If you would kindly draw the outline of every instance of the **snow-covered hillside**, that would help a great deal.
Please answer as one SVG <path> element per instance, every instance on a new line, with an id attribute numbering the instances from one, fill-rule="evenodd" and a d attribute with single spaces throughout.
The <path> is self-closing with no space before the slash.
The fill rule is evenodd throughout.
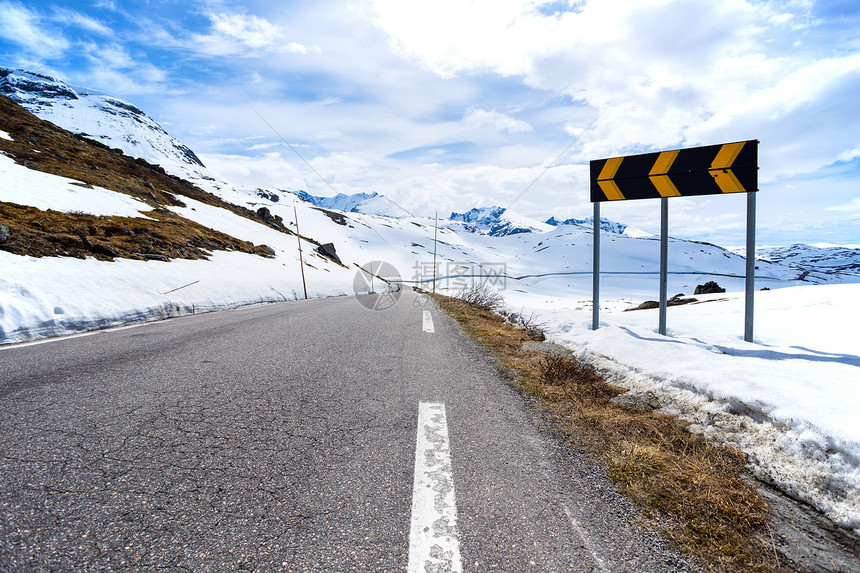
<path id="1" fill-rule="evenodd" d="M 270 216 L 294 231 L 298 214 L 308 296 L 348 295 L 366 288 L 366 276 L 384 260 L 399 271 L 399 278 L 387 274 L 392 283 L 431 289 L 435 269 L 436 290 L 450 294 L 474 281 L 484 281 L 503 291 L 510 310 L 544 321 L 549 337 L 610 372 L 618 385 L 657 392 L 666 410 L 694 420 L 699 430 L 747 451 L 757 475 L 817 507 L 846 528 L 860 529 L 860 418 L 855 414 L 860 398 L 860 345 L 855 334 L 860 298 L 860 275 L 803 268 L 805 261 L 757 261 L 756 286 L 773 290 L 756 293 L 755 343 L 743 342 L 744 257 L 713 245 L 672 239 L 669 246 L 670 293 L 692 294 L 696 285 L 715 280 L 729 292 L 698 297 L 701 303 L 669 308 L 669 337 L 658 336 L 656 311 L 622 312 L 644 300 L 658 298 L 659 239 L 607 232 L 601 239 L 601 329 L 591 330 L 592 230 L 581 223 L 552 226 L 488 208 L 439 221 L 438 244 L 434 244 L 435 220 L 401 214 L 378 196 L 327 198 L 339 203 L 316 203 L 293 193 L 237 186 L 203 176 L 196 181 L 227 202 L 267 216 L 257 220 L 184 196 L 171 213 L 275 252 L 272 258 L 228 250 L 212 252 L 208 259 L 138 260 L 15 255 L 0 247 L 0 345 L 174 316 L 258 303 L 299 299 L 304 296 L 297 238 L 265 223 Z M 123 193 L 32 170 L 0 154 L 0 203 L 37 207 L 44 211 L 137 217 L 144 223 L 152 208 Z M 94 139 L 119 138 L 113 112 L 87 107 L 103 133 L 87 130 Z M 68 95 L 60 91 L 54 104 L 35 110 L 50 120 Z M 332 242 L 343 265 L 317 252 L 316 245 Z M 528 232 L 491 232 L 498 223 L 529 228 Z M 177 166 L 180 158 L 159 145 L 150 147 Z M 15 137 L 0 123 L 0 146 Z M 8 223 L 12 236 L 23 231 Z M 382 204 L 379 215 L 367 213 Z M 467 225 L 484 225 L 479 233 Z M 146 160 L 164 165 L 156 156 Z"/>
<path id="2" fill-rule="evenodd" d="M 87 136 L 113 148 L 118 148 L 131 157 L 140 157 L 154 164 L 161 165 L 170 173 L 187 178 L 208 177 L 212 176 L 190 148 L 177 141 L 141 110 L 130 103 L 98 91 L 74 86 L 44 75 L 0 67 L 0 94 L 5 95 L 32 113 L 73 133 Z"/>

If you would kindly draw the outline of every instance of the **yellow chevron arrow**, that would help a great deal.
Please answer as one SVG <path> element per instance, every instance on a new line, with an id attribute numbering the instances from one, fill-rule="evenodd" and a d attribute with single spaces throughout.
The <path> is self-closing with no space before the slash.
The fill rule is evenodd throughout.
<path id="1" fill-rule="evenodd" d="M 669 151 L 661 152 L 649 173 L 649 178 L 657 190 L 661 197 L 682 196 L 667 174 L 670 168 L 680 151 L 680 150 Z"/>
<path id="2" fill-rule="evenodd" d="M 746 142 L 737 142 L 723 145 L 710 166 L 709 172 L 723 193 L 728 193 L 747 192 L 730 168 L 742 149 Z"/>
<path id="3" fill-rule="evenodd" d="M 625 199 L 620 189 L 614 181 L 612 180 L 620 167 L 623 157 L 607 159 L 598 177 L 597 182 L 604 194 L 608 200 L 621 200 Z"/>

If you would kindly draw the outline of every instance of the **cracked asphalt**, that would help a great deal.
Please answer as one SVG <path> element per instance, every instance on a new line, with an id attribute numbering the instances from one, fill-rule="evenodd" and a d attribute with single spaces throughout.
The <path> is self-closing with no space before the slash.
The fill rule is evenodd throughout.
<path id="1" fill-rule="evenodd" d="M 434 304 L 406 291 L 396 306 L 374 312 L 351 297 L 291 302 L 182 318 L 0 351 L 0 571 L 158 570 L 193 571 L 406 571 L 407 565 L 418 402 L 435 400 L 446 404 L 463 567 L 468 571 L 693 571 L 695 567 L 637 524 L 634 508 L 616 492 L 603 471 L 580 452 L 568 450 L 551 435 L 534 406 L 494 369 L 492 362 Z M 430 309 L 437 332 L 422 333 L 422 309 Z"/>

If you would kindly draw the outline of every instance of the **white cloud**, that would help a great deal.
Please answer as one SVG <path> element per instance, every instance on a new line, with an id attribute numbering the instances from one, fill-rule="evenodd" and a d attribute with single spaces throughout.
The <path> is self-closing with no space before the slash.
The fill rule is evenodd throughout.
<path id="1" fill-rule="evenodd" d="M 307 54 L 309 50 L 306 46 L 295 42 L 288 42 L 281 28 L 256 15 L 214 13 L 209 15 L 211 26 L 210 33 L 203 35 L 195 35 L 192 47 L 211 56 L 234 55 L 251 55 L 268 52 L 282 52 L 300 54 Z"/>
<path id="2" fill-rule="evenodd" d="M 4 2 L 0 4 L 0 37 L 25 48 L 32 54 L 40 58 L 51 58 L 61 54 L 69 47 L 69 42 L 62 34 L 43 26 L 42 18 L 36 13 L 17 3 Z"/>
<path id="3" fill-rule="evenodd" d="M 840 205 L 827 208 L 826 210 L 831 211 L 842 211 L 854 213 L 860 213 L 860 198 L 855 198 L 849 202 L 845 204 Z"/>
<path id="4" fill-rule="evenodd" d="M 66 9 L 54 8 L 54 19 L 66 24 L 70 24 L 91 32 L 94 32 L 106 36 L 113 36 L 113 31 L 107 26 L 97 20 L 79 12 Z"/>
<path id="5" fill-rule="evenodd" d="M 666 148 L 755 138 L 784 145 L 785 118 L 798 119 L 799 110 L 820 114 L 806 119 L 813 127 L 830 123 L 826 117 L 840 114 L 846 125 L 815 128 L 814 133 L 842 131 L 836 141 L 811 143 L 817 150 L 814 161 L 775 160 L 770 175 L 804 172 L 834 162 L 858 146 L 855 134 L 860 122 L 848 109 L 836 110 L 824 102 L 846 92 L 860 66 L 860 55 L 847 44 L 842 48 L 816 43 L 818 22 L 811 17 L 812 4 L 805 0 L 778 3 L 729 0 L 718 2 L 691 2 L 687 0 L 593 0 L 577 5 L 576 10 L 548 15 L 539 9 L 552 3 L 541 0 L 444 0 L 437 2 L 403 2 L 399 0 L 374 0 L 375 22 L 388 34 L 393 51 L 444 78 L 489 74 L 520 77 L 524 84 L 554 94 L 566 94 L 573 105 L 588 105 L 603 115 L 584 139 L 580 153 L 572 157 L 576 162 L 621 153 L 630 149 Z"/>
<path id="6" fill-rule="evenodd" d="M 499 131 L 506 131 L 509 133 L 527 133 L 533 131 L 533 127 L 525 121 L 517 120 L 507 115 L 497 112 L 496 110 L 488 111 L 481 109 L 469 110 L 464 119 L 466 123 L 475 127 L 483 127 L 488 125 Z"/>

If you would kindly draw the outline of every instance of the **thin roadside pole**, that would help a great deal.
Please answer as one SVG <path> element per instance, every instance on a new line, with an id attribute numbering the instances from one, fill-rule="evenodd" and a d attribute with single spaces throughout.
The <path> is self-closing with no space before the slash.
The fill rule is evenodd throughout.
<path id="1" fill-rule="evenodd" d="M 296 233 L 298 244 L 298 249 L 300 262 L 300 266 L 303 286 L 305 300 L 309 298 L 308 297 L 305 279 L 302 251 L 301 243 L 301 239 L 298 220 L 296 207 L 294 205 L 294 216 L 296 224 Z"/>

